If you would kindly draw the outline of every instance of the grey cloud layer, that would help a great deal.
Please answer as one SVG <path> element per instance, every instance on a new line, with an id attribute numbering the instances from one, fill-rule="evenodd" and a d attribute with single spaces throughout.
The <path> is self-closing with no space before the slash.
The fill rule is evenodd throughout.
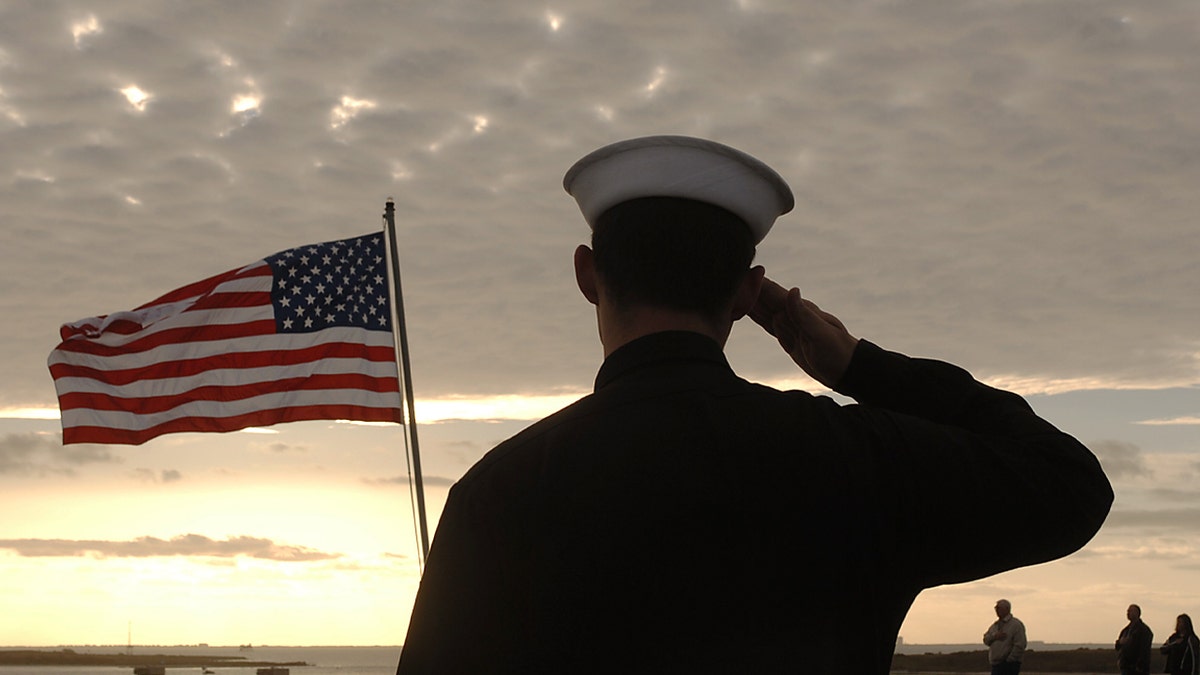
<path id="1" fill-rule="evenodd" d="M 269 539 L 244 536 L 218 540 L 195 534 L 185 534 L 166 540 L 148 536 L 126 541 L 46 539 L 20 539 L 0 540 L 0 549 L 8 549 L 24 557 L 76 557 L 90 555 L 105 557 L 143 557 L 188 556 L 230 558 L 240 556 L 286 562 L 305 562 L 338 559 L 342 554 L 324 552 L 304 547 L 280 544 Z"/>
<path id="2" fill-rule="evenodd" d="M 109 464 L 123 462 L 122 458 L 106 447 L 88 444 L 62 446 L 60 435 L 47 435 L 32 433 L 11 433 L 0 436 L 0 475 L 8 474 L 41 476 L 50 475 L 73 475 L 78 468 L 93 464 Z"/>
<path id="3" fill-rule="evenodd" d="M 859 333 L 897 349 L 954 360 L 981 374 L 1154 383 L 1196 383 L 1200 295 L 1193 259 L 1200 246 L 1200 117 L 1200 48 L 1191 0 L 1138 5 L 1104 1 L 935 3 L 573 2 L 551 15 L 541 3 L 256 2 L 179 4 L 132 0 L 99 6 L 74 1 L 10 4 L 0 8 L 0 312 L 10 317 L 0 367 L 8 376 L 0 404 L 52 403 L 44 362 L 61 322 L 133 307 L 176 287 L 297 244 L 352 235 L 377 227 L 385 196 L 395 197 L 403 229 L 402 261 L 416 383 L 423 395 L 542 392 L 588 386 L 600 357 L 590 309 L 573 288 L 569 253 L 588 233 L 558 182 L 567 166 L 600 143 L 650 133 L 701 134 L 744 148 L 773 165 L 794 185 L 799 205 L 764 242 L 759 258 L 780 281 L 799 285 Z M 729 349 L 735 366 L 753 378 L 793 373 L 768 338 L 740 326 Z M 131 84 L 150 94 L 141 113 L 118 90 Z M 97 31 L 71 35 L 94 12 Z M 234 111 L 241 96 L 257 97 L 260 106 Z M 337 110 L 358 110 L 341 124 Z"/>

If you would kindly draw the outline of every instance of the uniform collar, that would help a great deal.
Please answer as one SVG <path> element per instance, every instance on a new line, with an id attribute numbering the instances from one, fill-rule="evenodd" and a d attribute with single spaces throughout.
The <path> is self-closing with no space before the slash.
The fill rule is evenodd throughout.
<path id="1" fill-rule="evenodd" d="M 671 362 L 689 361 L 706 363 L 730 369 L 727 361 L 719 344 L 708 336 L 688 331 L 664 331 L 640 337 L 622 346 L 608 356 L 597 374 L 594 387 L 596 391 L 633 372 L 649 366 Z"/>

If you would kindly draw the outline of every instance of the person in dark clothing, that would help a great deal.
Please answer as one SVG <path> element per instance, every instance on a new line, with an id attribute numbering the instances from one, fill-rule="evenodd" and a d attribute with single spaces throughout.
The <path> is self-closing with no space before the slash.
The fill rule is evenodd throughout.
<path id="1" fill-rule="evenodd" d="M 1118 665 L 1122 675 L 1148 675 L 1150 671 L 1150 659 L 1153 636 L 1151 629 L 1141 620 L 1141 608 L 1137 605 L 1132 603 L 1127 609 L 1127 617 L 1129 624 L 1122 629 L 1116 642 L 1116 648 L 1118 652 Z"/>
<path id="2" fill-rule="evenodd" d="M 451 490 L 436 532 L 397 669 L 399 675 L 442 673 L 887 673 L 904 615 L 921 589 L 971 580 L 1068 555 L 1083 546 L 1102 525 L 1113 494 L 1096 458 L 1082 444 L 1037 416 L 1020 396 L 981 384 L 956 365 L 894 353 L 852 335 L 837 317 L 751 266 L 756 246 L 793 199 L 785 182 L 763 163 L 727 146 L 685 137 L 651 137 L 604 147 L 577 163 L 563 181 L 593 228 L 592 245 L 575 250 L 576 285 L 595 309 L 604 358 L 592 393 L 491 449 Z M 733 323 L 747 315 L 773 337 L 791 360 L 816 381 L 859 402 L 852 406 L 800 391 L 781 391 L 739 378 L 722 353 Z M 979 525 L 994 514 L 998 494 L 1021 537 L 999 537 Z"/>
<path id="3" fill-rule="evenodd" d="M 1176 629 L 1161 648 L 1161 652 L 1166 655 L 1166 663 L 1164 672 L 1174 675 L 1200 675 L 1200 640 L 1197 636 L 1191 619 L 1188 614 L 1182 614 L 1177 617 Z"/>

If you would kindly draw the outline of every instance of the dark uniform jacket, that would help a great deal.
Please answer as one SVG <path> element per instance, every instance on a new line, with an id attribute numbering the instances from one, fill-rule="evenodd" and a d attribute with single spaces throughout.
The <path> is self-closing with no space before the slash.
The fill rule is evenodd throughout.
<path id="1" fill-rule="evenodd" d="M 697 333 L 665 332 L 638 339 L 613 352 L 600 369 L 593 394 L 539 422 L 493 449 L 453 487 L 438 526 L 397 673 L 887 673 L 900 623 L 919 590 L 1059 558 L 1081 548 L 1101 526 L 1113 493 L 1094 456 L 1083 445 L 1036 416 L 1022 398 L 975 382 L 967 372 L 946 363 L 910 358 L 861 341 L 838 389 L 861 404 L 842 406 L 829 398 L 759 386 L 736 377 L 716 343 Z M 1003 513 L 1012 534 L 997 538 L 995 518 Z"/>
<path id="2" fill-rule="evenodd" d="M 1200 675 L 1200 640 L 1195 633 L 1188 634 L 1177 632 L 1172 634 L 1161 648 L 1160 651 L 1166 655 L 1166 663 L 1164 672 L 1174 675 Z"/>
<path id="3" fill-rule="evenodd" d="M 1118 664 L 1121 671 L 1142 674 L 1148 674 L 1150 670 L 1150 660 L 1153 634 L 1150 628 L 1140 618 L 1132 621 L 1120 632 L 1115 646 L 1118 651 Z M 1132 638 L 1123 645 L 1121 640 L 1127 637 Z"/>

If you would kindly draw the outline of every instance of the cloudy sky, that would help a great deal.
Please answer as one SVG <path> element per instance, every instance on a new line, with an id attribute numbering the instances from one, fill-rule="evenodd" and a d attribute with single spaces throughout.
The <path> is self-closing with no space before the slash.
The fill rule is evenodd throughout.
<path id="1" fill-rule="evenodd" d="M 1118 492 L 1113 514 L 1094 542 L 1070 559 L 922 594 L 901 633 L 907 642 L 976 642 L 991 619 L 994 599 L 1008 596 L 1036 641 L 1109 642 L 1124 623 L 1124 606 L 1137 601 L 1160 637 L 1181 611 L 1200 612 L 1200 230 L 1200 6 L 1192 0 L 848 0 L 832 4 L 790 0 L 328 1 L 37 0 L 0 3 L 0 371 L 0 644 L 147 643 L 397 644 L 403 636 L 418 574 L 401 430 L 318 421 L 223 435 L 175 434 L 138 446 L 61 445 L 54 388 L 44 363 L 64 322 L 133 308 L 172 289 L 301 244 L 344 238 L 376 230 L 387 197 L 397 204 L 419 430 L 433 523 L 450 484 L 494 443 L 589 389 L 601 355 L 591 310 L 572 285 L 571 252 L 588 234 L 560 179 L 572 162 L 603 143 L 659 132 L 704 136 L 744 149 L 775 167 L 792 184 L 798 203 L 759 248 L 767 273 L 840 315 L 854 333 L 896 350 L 954 361 L 986 381 L 1025 393 L 1037 410 L 1088 444 L 1102 459 Z M 753 325 L 739 325 L 728 346 L 731 363 L 746 377 L 782 386 L 814 388 Z"/>

